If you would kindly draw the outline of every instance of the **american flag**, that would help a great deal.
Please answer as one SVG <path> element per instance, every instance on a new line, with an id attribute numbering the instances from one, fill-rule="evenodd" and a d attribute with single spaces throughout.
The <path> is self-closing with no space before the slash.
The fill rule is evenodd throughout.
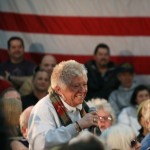
<path id="1" fill-rule="evenodd" d="M 22 37 L 25 43 L 26 56 L 37 62 L 45 54 L 52 54 L 57 57 L 58 62 L 63 60 L 74 59 L 82 63 L 83 63 L 92 58 L 94 48 L 100 43 L 105 43 L 109 45 L 111 50 L 111 59 L 118 64 L 125 61 L 132 63 L 135 67 L 136 73 L 141 82 L 150 83 L 150 69 L 149 65 L 150 51 L 150 0 L 0 0 L 0 62 L 7 59 L 7 40 L 12 36 L 18 36 Z"/>

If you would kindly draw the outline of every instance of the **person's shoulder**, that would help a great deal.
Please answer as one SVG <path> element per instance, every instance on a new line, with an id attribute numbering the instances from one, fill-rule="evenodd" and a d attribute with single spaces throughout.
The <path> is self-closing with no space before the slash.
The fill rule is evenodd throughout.
<path id="1" fill-rule="evenodd" d="M 87 69 L 96 69 L 96 64 L 94 60 L 90 60 L 88 61 L 84 64 Z"/>
<path id="2" fill-rule="evenodd" d="M 108 67 L 109 71 L 112 72 L 110 71 L 117 72 L 117 66 L 114 62 L 110 61 L 109 60 Z"/>
<path id="3" fill-rule="evenodd" d="M 41 111 L 39 110 L 43 111 L 43 109 L 48 110 L 52 108 L 54 109 L 54 108 L 51 101 L 49 97 L 49 95 L 47 95 L 44 97 L 35 104 L 34 109 L 37 110 Z"/>
<path id="4" fill-rule="evenodd" d="M 110 96 L 113 96 L 117 94 L 118 93 L 118 89 L 113 90 L 110 94 Z"/>
<path id="5" fill-rule="evenodd" d="M 92 58 L 92 60 L 90 60 L 86 62 L 85 63 L 84 65 L 86 66 L 95 64 L 95 62 Z"/>
<path id="6" fill-rule="evenodd" d="M 150 139 L 150 133 L 142 140 L 141 145 L 141 150 L 145 150 L 150 147 L 150 141 L 149 143 Z"/>

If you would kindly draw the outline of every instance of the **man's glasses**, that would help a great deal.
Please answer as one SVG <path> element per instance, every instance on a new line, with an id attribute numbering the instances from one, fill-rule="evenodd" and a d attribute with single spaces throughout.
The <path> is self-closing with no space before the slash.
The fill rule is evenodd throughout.
<path id="1" fill-rule="evenodd" d="M 99 116 L 100 121 L 112 121 L 112 117 L 107 117 Z"/>
<path id="2" fill-rule="evenodd" d="M 133 148 L 135 147 L 138 141 L 136 140 L 138 139 L 133 139 L 132 141 L 131 139 L 130 147 Z"/>

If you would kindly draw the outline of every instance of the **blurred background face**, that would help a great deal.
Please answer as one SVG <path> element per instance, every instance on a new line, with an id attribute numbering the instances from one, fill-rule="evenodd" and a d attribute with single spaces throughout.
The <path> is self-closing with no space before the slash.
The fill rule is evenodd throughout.
<path id="1" fill-rule="evenodd" d="M 138 92 L 136 101 L 138 105 L 145 100 L 149 99 L 150 97 L 149 91 L 145 90 L 140 91 Z"/>
<path id="2" fill-rule="evenodd" d="M 24 55 L 24 48 L 20 40 L 12 40 L 10 43 L 10 47 L 8 51 L 8 53 L 10 57 L 11 58 L 15 60 L 18 60 L 19 58 L 19 60 L 22 59 L 23 59 Z"/>
<path id="3" fill-rule="evenodd" d="M 94 57 L 95 60 L 98 66 L 102 66 L 103 67 L 107 66 L 110 60 L 110 56 L 107 49 L 105 48 L 99 48 L 95 56 Z"/>
<path id="4" fill-rule="evenodd" d="M 103 109 L 101 109 L 97 112 L 99 117 L 99 122 L 98 122 L 100 130 L 103 131 L 108 128 L 112 125 L 112 118 L 110 114 L 106 111 Z"/>
<path id="5" fill-rule="evenodd" d="M 134 74 L 132 74 L 129 72 L 123 72 L 118 74 L 118 79 L 123 87 L 130 88 L 133 82 Z"/>
<path id="6" fill-rule="evenodd" d="M 42 92 L 43 90 L 43 92 L 48 90 L 49 84 L 50 86 L 50 81 L 48 73 L 44 71 L 41 71 L 37 72 L 37 73 L 34 79 L 33 80 L 34 88 L 37 90 Z"/>
<path id="7" fill-rule="evenodd" d="M 46 57 L 45 55 L 41 62 L 40 67 L 41 70 L 44 70 L 48 72 L 49 74 L 50 76 L 51 74 L 53 70 L 53 69 L 57 63 L 55 58 L 54 57 L 49 55 L 50 56 L 47 55 Z"/>

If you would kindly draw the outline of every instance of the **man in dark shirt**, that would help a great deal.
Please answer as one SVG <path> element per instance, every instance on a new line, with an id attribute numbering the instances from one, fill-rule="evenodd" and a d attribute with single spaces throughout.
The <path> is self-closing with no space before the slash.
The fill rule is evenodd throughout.
<path id="1" fill-rule="evenodd" d="M 102 43 L 96 46 L 94 53 L 94 59 L 89 61 L 85 64 L 86 69 L 87 67 L 88 75 L 88 90 L 86 98 L 87 101 L 93 98 L 103 98 L 108 99 L 108 97 L 112 90 L 116 89 L 118 87 L 119 83 L 119 82 L 116 75 L 116 68 L 114 63 L 110 61 L 110 51 L 109 47 L 105 44 Z"/>
<path id="2" fill-rule="evenodd" d="M 24 44 L 23 40 L 19 37 L 11 37 L 8 41 L 8 54 L 10 59 L 5 62 L 1 63 L 0 66 L 0 76 L 2 76 L 6 79 L 12 82 L 14 86 L 18 89 L 21 86 L 25 79 L 26 79 L 33 74 L 34 67 L 35 67 L 34 63 L 31 62 L 24 59 Z"/>
<path id="3" fill-rule="evenodd" d="M 48 88 L 50 84 L 50 78 L 48 72 L 47 72 L 43 70 L 37 70 L 33 76 L 33 92 L 31 94 L 24 96 L 21 98 L 22 102 L 22 104 L 23 110 L 32 105 L 34 105 L 41 99 L 46 96 L 48 92 Z"/>

